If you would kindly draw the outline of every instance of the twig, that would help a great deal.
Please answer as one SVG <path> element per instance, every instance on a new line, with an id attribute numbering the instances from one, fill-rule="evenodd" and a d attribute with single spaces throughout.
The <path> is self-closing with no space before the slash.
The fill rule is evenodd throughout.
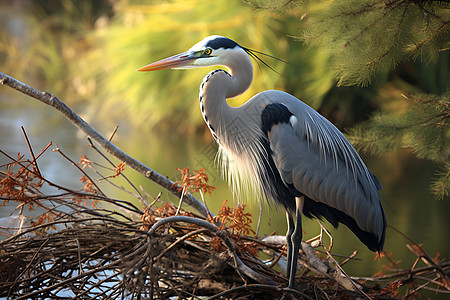
<path id="1" fill-rule="evenodd" d="M 89 143 L 89 146 L 92 148 L 99 154 L 114 168 L 116 168 L 116 166 L 101 150 L 96 147 L 95 146 L 90 138 L 88 137 L 87 139 Z M 138 194 L 139 195 L 138 199 L 142 201 L 144 204 L 144 205 L 148 206 L 148 202 L 146 201 L 145 197 L 143 197 L 139 191 L 129 179 L 122 173 L 124 172 L 120 172 L 120 176 L 122 176 Z M 111 136 L 109 140 L 111 140 L 118 127 L 117 125 Z"/>
<path id="2" fill-rule="evenodd" d="M 65 104 L 52 94 L 46 92 L 42 92 L 27 85 L 19 81 L 12 77 L 0 72 L 0 84 L 4 84 L 40 101 L 48 105 L 53 107 L 62 113 L 66 118 L 87 135 L 97 142 L 101 147 L 121 161 L 126 162 L 126 164 L 146 177 L 172 193 L 178 197 L 181 195 L 177 190 L 172 188 L 174 182 L 138 161 L 121 150 L 109 141 L 94 129 L 74 112 Z M 188 192 L 184 197 L 187 204 L 199 211 L 199 213 L 206 217 L 207 215 L 206 211 L 202 203 Z"/>
<path id="3" fill-rule="evenodd" d="M 209 210 L 204 197 L 202 190 L 200 188 L 199 192 L 202 200 L 205 206 L 205 208 L 208 214 L 207 219 L 209 220 L 213 220 L 213 215 L 211 215 L 210 210 Z"/>
<path id="4" fill-rule="evenodd" d="M 199 229 L 188 233 L 178 239 L 173 243 L 162 251 L 155 259 L 154 257 L 154 261 L 157 261 L 163 256 L 171 249 L 178 244 L 191 237 L 198 234 L 208 231 L 208 229 L 204 228 L 203 229 Z"/>
<path id="5" fill-rule="evenodd" d="M 345 277 L 342 273 L 331 267 L 326 265 L 319 259 L 314 255 L 314 251 L 312 247 L 307 243 L 302 241 L 301 245 L 302 249 L 305 254 L 307 262 L 302 262 L 305 266 L 313 271 L 326 277 L 334 280 L 344 288 L 351 291 L 360 291 L 360 285 L 352 281 L 351 277 Z M 283 245 L 287 242 L 284 236 L 271 236 L 263 239 L 264 242 L 274 244 Z M 325 250 L 331 257 L 331 254 L 325 249 Z"/>
<path id="6" fill-rule="evenodd" d="M 363 295 L 367 299 L 371 299 L 362 289 L 361 285 L 353 280 L 347 275 L 343 269 L 330 253 L 332 247 L 333 239 L 331 235 L 322 224 L 319 219 L 316 218 L 321 228 L 321 236 L 323 231 L 329 236 L 330 240 L 330 244 L 328 250 L 323 243 L 321 243 L 323 248 L 326 252 L 329 258 L 335 263 L 337 270 L 330 267 L 329 268 L 326 273 L 331 275 L 331 278 L 334 278 L 340 285 L 349 290 L 357 291 Z"/>
<path id="7" fill-rule="evenodd" d="M 117 125 L 116 125 L 108 140 L 109 141 L 111 142 L 114 136 L 117 131 L 119 126 Z"/>
<path id="8" fill-rule="evenodd" d="M 62 281 L 58 281 L 58 282 L 45 288 L 39 290 L 39 289 L 29 293 L 23 296 L 18 297 L 15 299 L 28 299 L 33 298 L 39 294 L 44 292 L 49 291 L 58 287 L 63 286 L 69 282 L 72 282 L 87 276 L 87 275 L 94 274 L 103 270 L 107 270 L 112 268 L 112 267 L 117 265 L 122 261 L 119 259 L 115 261 L 114 261 L 107 265 L 94 269 L 84 272 L 75 276 Z"/>
<path id="9" fill-rule="evenodd" d="M 217 294 L 207 299 L 209 300 L 222 299 L 224 298 L 227 299 L 232 297 L 234 299 L 233 295 L 244 291 L 251 292 L 263 291 L 266 291 L 279 294 L 292 294 L 308 300 L 312 300 L 314 299 L 305 294 L 297 290 L 288 288 L 281 288 L 278 286 L 269 285 L 261 284 L 247 284 L 249 285 L 240 286 L 232 288 Z"/>
<path id="10" fill-rule="evenodd" d="M 421 258 L 422 258 L 429 262 L 429 264 L 434 266 L 437 270 L 439 274 L 437 276 L 441 277 L 447 289 L 450 290 L 450 282 L 448 278 L 448 276 L 440 266 L 429 256 L 427 252 L 422 249 L 422 247 L 421 247 L 410 238 L 400 231 L 394 227 L 390 225 L 387 226 L 394 230 L 400 234 L 408 240 L 419 249 L 420 249 L 420 254 Z M 416 252 L 415 254 L 419 256 Z"/>
<path id="11" fill-rule="evenodd" d="M 102 280 L 99 281 L 88 288 L 81 293 L 77 295 L 73 298 L 71 299 L 76 299 L 80 298 L 84 299 L 83 296 L 87 294 L 93 289 L 98 288 L 102 283 L 107 282 L 113 278 L 118 276 L 121 274 L 117 273 L 113 273 L 112 275 L 108 276 Z M 109 290 L 105 290 L 102 294 L 106 296 L 106 294 L 108 291 Z M 98 295 L 96 296 L 100 298 L 103 295 Z M 115 287 L 110 287 L 113 288 Z M 102 298 L 105 299 L 107 298 Z"/>
<path id="12" fill-rule="evenodd" d="M 33 166 L 34 166 L 36 170 L 39 175 L 39 177 L 43 177 L 42 176 L 37 163 L 36 160 L 36 158 L 33 151 L 32 147 L 30 143 L 27 135 L 25 130 L 23 126 L 21 126 L 21 129 L 23 133 L 25 138 L 31 155 L 33 159 Z"/>
<path id="13" fill-rule="evenodd" d="M 226 231 L 221 230 L 215 225 L 208 222 L 204 220 L 196 218 L 184 216 L 172 216 L 160 220 L 153 225 L 150 229 L 148 233 L 151 235 L 161 226 L 168 223 L 179 222 L 183 222 L 197 225 L 208 229 L 214 233 L 223 240 L 225 244 L 230 251 L 230 253 L 234 259 L 237 269 L 249 277 L 256 281 L 260 283 L 267 284 L 276 284 L 273 280 L 267 277 L 256 272 L 244 264 L 236 254 L 234 245 L 225 232 Z"/>
<path id="14" fill-rule="evenodd" d="M 179 215 L 178 214 L 181 208 L 183 201 L 183 197 L 185 193 L 186 189 L 185 189 L 186 187 L 184 186 L 181 193 L 181 198 L 180 196 L 179 202 L 176 213 L 175 214 L 175 215 Z"/>
<path id="15" fill-rule="evenodd" d="M 80 249 L 81 247 L 79 239 L 78 238 L 76 239 L 77 247 L 78 261 L 79 267 L 79 271 L 81 275 L 82 273 L 81 258 L 81 251 Z"/>
<path id="16" fill-rule="evenodd" d="M 18 281 L 16 280 L 20 279 L 21 276 L 26 273 L 32 264 L 36 257 L 44 246 L 49 240 L 48 238 L 38 249 L 35 254 L 34 254 L 32 258 L 23 271 L 17 276 L 15 281 L 12 287 L 17 284 Z M 8 296 L 10 295 L 8 292 Z M 11 288 L 10 293 L 12 290 Z"/>
<path id="17" fill-rule="evenodd" d="M 95 183 L 82 168 L 79 167 L 76 163 L 63 153 L 61 149 L 56 145 L 56 148 L 51 151 L 53 151 L 57 152 L 67 160 L 81 172 L 95 187 L 99 193 L 103 196 L 105 196 L 105 195 L 101 190 Z"/>
<path id="18" fill-rule="evenodd" d="M 131 195 L 141 201 L 144 205 L 148 205 L 147 201 L 142 197 L 140 193 L 136 194 L 130 191 L 123 187 L 116 184 L 112 181 L 108 179 L 110 177 L 107 177 L 103 176 L 95 167 L 94 168 L 92 163 L 89 163 L 88 165 L 94 173 L 98 175 L 101 178 L 98 180 L 103 180 L 107 182 L 114 187 L 122 191 Z M 137 212 L 131 211 L 127 208 L 125 208 L 122 206 L 117 206 L 116 203 L 111 203 L 115 206 L 123 211 L 127 213 L 131 213 L 139 217 L 141 212 Z M 120 174 L 127 180 L 129 180 L 121 172 Z M 88 178 L 93 184 L 93 180 L 89 177 Z M 102 166 L 100 165 L 100 167 L 104 167 Z M 134 185 L 133 188 L 135 189 Z"/>
<path id="19" fill-rule="evenodd" d="M 27 167 L 33 163 L 29 163 L 26 167 L 22 162 L 16 160 L 0 149 L 0 153 L 12 161 L 16 162 L 19 165 L 30 172 L 37 176 L 39 179 L 44 181 L 51 186 L 52 186 L 58 189 L 65 191 L 69 193 L 78 194 L 82 194 L 65 187 L 59 185 L 46 179 L 45 177 L 39 177 L 39 173 L 38 175 L 34 170 L 29 170 Z M 48 148 L 50 144 L 46 147 L 47 148 Z M 0 74 L 1 76 L 1 71 Z"/>
<path id="20" fill-rule="evenodd" d="M 342 261 L 340 265 L 341 267 L 348 262 L 354 258 L 358 253 L 358 252 L 356 249 L 352 254 L 343 261 Z"/>

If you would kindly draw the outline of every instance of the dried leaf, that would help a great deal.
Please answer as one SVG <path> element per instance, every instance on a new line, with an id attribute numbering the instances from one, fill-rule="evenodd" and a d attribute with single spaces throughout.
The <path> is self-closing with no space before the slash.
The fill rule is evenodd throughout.
<path id="1" fill-rule="evenodd" d="M 184 192 L 191 192 L 191 193 L 195 192 L 200 191 L 204 194 L 208 193 L 210 195 L 217 188 L 208 184 L 209 179 L 207 174 L 205 172 L 205 168 L 199 169 L 201 170 L 196 170 L 192 173 L 189 172 L 189 167 L 185 167 L 187 168 L 181 169 L 177 168 L 177 170 L 181 172 L 181 180 L 176 182 L 172 185 L 172 189 L 179 185 L 178 191 L 180 192 L 184 190 Z"/>

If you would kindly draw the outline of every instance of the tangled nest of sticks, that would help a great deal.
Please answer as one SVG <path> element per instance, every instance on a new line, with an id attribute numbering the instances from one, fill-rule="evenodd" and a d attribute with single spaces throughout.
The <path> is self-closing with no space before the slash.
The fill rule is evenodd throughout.
<path id="1" fill-rule="evenodd" d="M 16 160 L 2 152 L 11 161 L 0 174 L 0 195 L 3 202 L 16 201 L 21 209 L 27 207 L 44 209 L 44 213 L 28 221 L 16 232 L 0 243 L 0 297 L 19 299 L 41 298 L 62 299 L 74 298 L 83 299 L 93 298 L 100 299 L 166 299 L 170 298 L 211 299 L 277 299 L 286 294 L 292 299 L 345 299 L 356 297 L 389 299 L 414 295 L 434 283 L 437 292 L 449 292 L 448 274 L 450 262 L 431 260 L 419 246 L 414 248 L 419 259 L 428 261 L 425 267 L 408 270 L 392 269 L 389 273 L 356 282 L 341 272 L 339 266 L 329 252 L 320 254 L 320 260 L 313 254 L 314 250 L 304 242 L 300 263 L 303 267 L 298 277 L 296 290 L 286 288 L 287 280 L 277 264 L 283 257 L 285 251 L 283 238 L 258 239 L 252 236 L 248 224 L 250 216 L 244 212 L 244 207 L 230 208 L 225 205 L 216 217 L 200 217 L 167 203 L 156 206 L 148 204 L 143 211 L 130 202 L 108 198 L 94 188 L 91 179 L 85 178 L 86 185 L 84 191 L 74 191 L 49 182 L 40 174 L 35 159 L 27 160 L 19 156 Z M 49 196 L 42 193 L 40 188 L 44 183 L 56 186 L 61 193 Z M 403 287 L 404 296 L 399 294 Z"/>

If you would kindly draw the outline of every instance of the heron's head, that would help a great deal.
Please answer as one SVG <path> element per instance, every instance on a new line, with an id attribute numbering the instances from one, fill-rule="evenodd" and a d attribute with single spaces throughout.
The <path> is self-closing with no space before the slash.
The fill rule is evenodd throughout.
<path id="1" fill-rule="evenodd" d="M 238 63 L 242 59 L 249 59 L 246 49 L 242 47 L 231 39 L 221 36 L 214 35 L 205 38 L 196 44 L 187 51 L 153 63 L 137 69 L 137 71 L 152 71 L 164 69 L 185 69 L 201 67 L 221 65 L 224 66 L 231 66 Z"/>

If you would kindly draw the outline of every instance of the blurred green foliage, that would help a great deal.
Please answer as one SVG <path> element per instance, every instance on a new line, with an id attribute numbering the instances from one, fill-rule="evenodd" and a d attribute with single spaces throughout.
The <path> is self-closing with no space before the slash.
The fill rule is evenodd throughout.
<path id="1" fill-rule="evenodd" d="M 215 34 L 227 36 L 241 43 L 248 48 L 260 50 L 294 62 L 303 62 L 294 68 L 275 60 L 267 61 L 271 66 L 284 76 L 279 75 L 262 66 L 257 67 L 254 83 L 248 92 L 234 100 L 230 100 L 230 105 L 240 105 L 259 91 L 276 88 L 289 90 L 294 93 L 299 94 L 319 103 L 332 84 L 332 78 L 328 75 L 324 63 L 320 58 L 320 53 L 312 53 L 311 59 L 302 59 L 308 49 L 303 47 L 287 36 L 285 32 L 294 32 L 295 14 L 286 15 L 270 14 L 256 10 L 240 1 L 219 0 L 213 2 L 191 1 L 153 1 L 149 4 L 138 4 L 134 1 L 121 3 L 109 25 L 92 32 L 89 36 L 94 47 L 83 57 L 87 62 L 78 72 L 84 80 L 97 79 L 101 86 L 96 95 L 97 103 L 105 113 L 129 117 L 135 125 L 153 128 L 156 124 L 160 128 L 184 130 L 198 128 L 204 121 L 199 117 L 198 98 L 198 87 L 203 77 L 210 70 L 204 69 L 187 71 L 164 71 L 144 73 L 133 72 L 137 68 L 157 60 L 185 51 L 205 36 Z M 313 77 L 301 76 L 310 72 L 311 69 L 317 69 Z M 319 69 L 313 65 L 323 62 Z"/>
<path id="2" fill-rule="evenodd" d="M 196 130 L 203 127 L 198 111 L 198 87 L 203 77 L 210 70 L 204 69 L 187 72 L 181 71 L 163 71 L 138 74 L 135 69 L 151 62 L 186 50 L 205 36 L 216 34 L 227 36 L 249 48 L 265 52 L 291 62 L 294 67 L 269 58 L 263 57 L 281 76 L 255 61 L 255 80 L 250 90 L 239 98 L 230 100 L 230 105 L 240 105 L 259 91 L 270 89 L 280 89 L 288 91 L 317 108 L 333 84 L 332 74 L 328 71 L 326 55 L 317 47 L 304 46 L 288 35 L 298 32 L 298 17 L 302 12 L 300 8 L 294 6 L 283 14 L 259 10 L 247 3 L 236 0 L 222 0 L 207 2 L 195 0 L 185 1 L 135 1 L 129 0 L 109 2 L 67 1 L 35 1 L 30 9 L 34 18 L 28 21 L 27 34 L 28 46 L 14 45 L 14 36 L 3 44 L 10 47 L 0 52 L 9 54 L 11 65 L 4 70 L 12 69 L 17 77 L 27 73 L 46 81 L 54 93 L 64 92 L 68 100 L 84 100 L 89 107 L 86 114 L 97 117 L 105 116 L 116 119 L 127 118 L 136 126 L 152 129 L 156 126 L 160 129 Z M 19 69 L 16 61 L 25 62 Z"/>

